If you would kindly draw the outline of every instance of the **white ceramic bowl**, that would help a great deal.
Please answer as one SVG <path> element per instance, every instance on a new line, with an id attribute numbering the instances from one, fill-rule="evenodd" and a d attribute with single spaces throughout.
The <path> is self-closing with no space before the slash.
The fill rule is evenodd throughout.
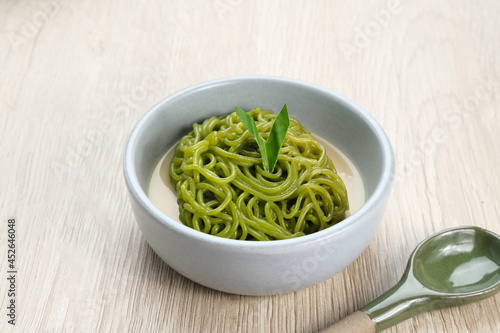
<path id="1" fill-rule="evenodd" d="M 308 83 L 284 78 L 256 76 L 243 76 L 214 80 L 190 87 L 172 95 L 159 103 L 143 116 L 133 130 L 126 146 L 124 158 L 124 172 L 134 214 L 144 237 L 154 251 L 172 268 L 189 279 L 208 287 L 230 293 L 250 295 L 264 295 L 290 292 L 311 286 L 332 277 L 353 262 L 367 246 L 376 231 L 384 212 L 394 177 L 394 157 L 391 145 L 381 127 L 364 109 L 337 93 L 322 87 Z M 363 178 L 366 194 L 366 202 L 358 211 L 341 222 L 327 229 L 308 235 L 292 239 L 262 242 L 225 239 L 199 232 L 180 223 L 167 216 L 151 203 L 146 194 L 149 178 L 156 162 L 165 150 L 190 131 L 193 123 L 202 121 L 212 116 L 233 113 L 235 104 L 248 110 L 258 106 L 278 112 L 286 102 L 291 116 L 297 118 L 306 128 L 333 143 L 351 158 L 358 168 Z"/>

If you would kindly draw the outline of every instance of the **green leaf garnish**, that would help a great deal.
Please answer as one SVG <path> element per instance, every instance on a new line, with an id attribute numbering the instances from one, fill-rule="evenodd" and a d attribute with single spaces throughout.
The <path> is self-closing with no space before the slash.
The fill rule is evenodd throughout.
<path id="1" fill-rule="evenodd" d="M 289 120 L 286 103 L 276 118 L 269 134 L 267 141 L 262 138 L 259 134 L 253 117 L 237 106 L 235 106 L 237 115 L 238 117 L 256 140 L 262 157 L 264 170 L 268 172 L 273 172 L 277 161 L 280 150 L 285 138 L 289 125 Z"/>

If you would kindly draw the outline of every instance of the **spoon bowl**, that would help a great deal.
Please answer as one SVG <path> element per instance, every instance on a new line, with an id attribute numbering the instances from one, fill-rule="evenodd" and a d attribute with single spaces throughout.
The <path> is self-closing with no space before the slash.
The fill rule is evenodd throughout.
<path id="1" fill-rule="evenodd" d="M 424 241 L 415 251 L 413 257 L 413 275 L 425 287 L 453 297 L 468 297 L 472 294 L 485 293 L 500 288 L 500 239 L 494 234 L 486 230 L 475 227 L 459 228 L 444 231 Z"/>
<path id="2" fill-rule="evenodd" d="M 500 291 L 500 236 L 490 231 L 474 226 L 466 226 L 448 229 L 431 236 L 420 243 L 412 253 L 403 277 L 395 286 L 373 301 L 343 320 L 321 332 L 378 332 L 420 313 L 438 309 L 468 304 L 494 295 Z"/>

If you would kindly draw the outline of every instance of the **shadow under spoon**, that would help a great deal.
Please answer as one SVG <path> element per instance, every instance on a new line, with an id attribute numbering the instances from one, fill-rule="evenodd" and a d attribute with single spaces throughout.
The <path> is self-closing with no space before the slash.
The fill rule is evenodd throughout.
<path id="1" fill-rule="evenodd" d="M 320 332 L 348 332 L 368 333 L 379 332 L 411 317 L 424 312 L 467 304 L 490 297 L 500 291 L 500 236 L 487 230 L 473 226 L 465 226 L 444 230 L 426 239 L 418 245 L 411 255 L 403 277 L 395 286 L 379 297 L 359 310 Z"/>

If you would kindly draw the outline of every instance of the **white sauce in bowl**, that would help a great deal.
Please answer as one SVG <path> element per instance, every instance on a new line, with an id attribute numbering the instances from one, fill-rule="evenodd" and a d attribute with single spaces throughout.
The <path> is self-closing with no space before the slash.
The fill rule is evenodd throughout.
<path id="1" fill-rule="evenodd" d="M 163 155 L 155 166 L 150 181 L 147 194 L 153 204 L 165 214 L 174 220 L 180 222 L 178 217 L 179 213 L 177 201 L 177 197 L 174 184 L 171 180 L 169 172 L 169 166 L 177 145 L 176 143 Z M 344 182 L 347 190 L 350 210 L 346 213 L 346 217 L 351 215 L 363 206 L 365 202 L 365 191 L 361 175 L 354 163 L 339 149 L 327 141 L 315 135 L 314 137 L 325 147 L 327 154 L 332 161 L 336 169 L 338 174 Z"/>

